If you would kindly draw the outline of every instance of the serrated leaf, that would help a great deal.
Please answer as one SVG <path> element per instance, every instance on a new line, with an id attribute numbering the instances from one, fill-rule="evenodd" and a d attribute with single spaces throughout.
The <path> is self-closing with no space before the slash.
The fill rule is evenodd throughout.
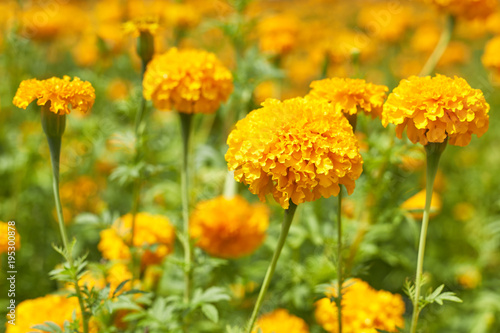
<path id="1" fill-rule="evenodd" d="M 129 279 L 122 281 L 117 287 L 114 291 L 112 295 L 112 298 L 114 298 L 120 290 L 122 290 L 126 283 L 130 281 L 130 279 Z"/>
<path id="2" fill-rule="evenodd" d="M 206 317 L 210 320 L 215 323 L 217 323 L 219 319 L 219 314 L 217 308 L 212 304 L 203 304 L 201 308 L 202 311 Z"/>

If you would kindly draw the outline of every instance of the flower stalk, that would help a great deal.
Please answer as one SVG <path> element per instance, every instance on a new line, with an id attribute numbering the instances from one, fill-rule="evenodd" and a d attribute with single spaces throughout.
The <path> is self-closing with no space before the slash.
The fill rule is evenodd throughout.
<path id="1" fill-rule="evenodd" d="M 60 115 L 50 111 L 50 103 L 41 107 L 41 119 L 42 127 L 45 133 L 48 143 L 50 152 L 53 176 L 53 189 L 59 228 L 65 252 L 70 268 L 73 272 L 77 269 L 74 266 L 72 249 L 69 245 L 64 219 L 60 197 L 59 187 L 60 165 L 60 156 L 62 140 L 62 136 L 64 132 L 66 123 L 66 114 Z M 83 329 L 84 333 L 89 333 L 89 317 L 86 311 L 83 298 L 78 283 L 78 278 L 75 272 L 73 276 L 73 282 L 75 287 L 76 295 L 78 299 L 83 321 Z"/>
<path id="2" fill-rule="evenodd" d="M 451 39 L 455 24 L 455 18 L 451 15 L 447 15 L 446 20 L 445 27 L 435 48 L 422 69 L 419 76 L 426 76 L 431 74 L 444 53 Z"/>
<path id="3" fill-rule="evenodd" d="M 337 269 L 338 291 L 337 303 L 338 325 L 338 332 L 342 333 L 342 287 L 343 283 L 342 264 L 342 223 L 341 216 L 342 194 L 342 185 L 339 185 L 340 188 L 338 196 L 337 222 L 338 239 L 337 246 Z"/>
<path id="4" fill-rule="evenodd" d="M 289 208 L 285 210 L 284 219 L 282 225 L 281 232 L 279 237 L 278 242 L 271 261 L 267 271 L 262 285 L 255 305 L 249 322 L 247 328 L 247 333 L 251 333 L 253 329 L 256 320 L 265 295 L 268 289 L 278 261 L 280 255 L 288 234 L 297 207 L 294 203 L 290 201 Z"/>
<path id="5" fill-rule="evenodd" d="M 418 319 L 420 311 L 420 298 L 422 279 L 424 257 L 426 241 L 426 237 L 429 221 L 429 217 L 432 197 L 434 181 L 437 173 L 439 161 L 442 153 L 446 147 L 448 141 L 446 140 L 441 143 L 429 142 L 425 147 L 427 158 L 426 191 L 426 199 L 421 229 L 418 253 L 415 288 L 415 297 L 413 300 L 413 310 L 410 333 L 416 333 Z"/>
<path id="6" fill-rule="evenodd" d="M 188 161 L 189 153 L 189 146 L 192 121 L 193 116 L 190 114 L 179 112 L 181 126 L 181 130 L 183 146 L 183 152 L 181 174 L 182 209 L 183 223 L 183 229 L 185 237 L 185 241 L 183 242 L 184 248 L 184 261 L 185 265 L 184 269 L 185 279 L 184 302 L 188 304 L 190 300 L 192 285 L 192 244 L 189 238 L 189 208 L 190 204 L 189 199 L 189 159 Z"/>

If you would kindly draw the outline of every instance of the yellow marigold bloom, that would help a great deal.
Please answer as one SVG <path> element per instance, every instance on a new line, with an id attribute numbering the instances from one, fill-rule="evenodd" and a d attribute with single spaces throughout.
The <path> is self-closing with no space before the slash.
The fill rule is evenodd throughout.
<path id="1" fill-rule="evenodd" d="M 277 309 L 272 312 L 262 315 L 257 321 L 254 329 L 251 333 L 309 333 L 309 329 L 308 326 L 304 320 L 296 316 L 290 314 L 287 310 L 283 309 Z"/>
<path id="2" fill-rule="evenodd" d="M 194 6 L 188 3 L 167 3 L 164 11 L 163 12 L 163 16 L 166 22 L 169 26 L 182 28 L 185 29 L 190 28 L 195 26 L 199 23 L 200 19 L 200 14 L 194 7 Z"/>
<path id="3" fill-rule="evenodd" d="M 288 209 L 290 200 L 297 204 L 339 194 L 340 183 L 347 188 L 348 194 L 353 192 L 356 180 L 362 172 L 362 158 L 359 152 L 358 143 L 348 122 L 342 114 L 335 111 L 332 104 L 303 98 L 296 98 L 283 101 L 269 99 L 262 103 L 262 108 L 253 111 L 237 123 L 235 128 L 230 134 L 227 141 L 229 148 L 225 156 L 229 170 L 235 170 L 235 179 L 248 185 L 251 192 L 258 195 L 263 202 L 267 194 L 272 193 L 274 198 L 283 208 Z"/>
<path id="4" fill-rule="evenodd" d="M 396 332 L 404 326 L 404 322 L 403 315 L 405 311 L 405 306 L 401 295 L 382 290 L 378 291 L 372 288 L 365 282 L 359 279 L 350 279 L 344 283 L 343 290 L 344 294 L 342 300 L 342 322 L 344 332 L 357 333 L 378 333 L 377 329 L 392 332 Z M 316 320 L 327 332 L 338 333 L 338 315 L 336 303 L 330 300 L 330 297 L 337 295 L 337 287 L 332 287 L 331 292 L 327 294 L 328 297 L 323 298 L 316 302 L 315 316 Z"/>
<path id="5" fill-rule="evenodd" d="M 456 277 L 459 284 L 466 289 L 475 289 L 480 284 L 482 279 L 482 275 L 480 271 L 476 267 L 472 266 L 464 266 L 460 271 Z"/>
<path id="6" fill-rule="evenodd" d="M 173 48 L 163 54 L 157 56 L 149 63 L 144 77 L 143 88 L 144 97 L 148 100 L 152 100 L 156 108 L 162 110 L 169 110 L 174 109 L 180 112 L 189 113 L 213 113 L 218 109 L 221 103 L 227 100 L 233 89 L 232 74 L 217 58 L 214 54 L 199 50 L 180 50 Z"/>
<path id="7" fill-rule="evenodd" d="M 112 80 L 109 84 L 106 90 L 106 96 L 112 101 L 124 100 L 125 99 L 130 95 L 131 85 L 129 81 L 126 81 L 122 79 L 117 78 L 117 79 Z"/>
<path id="8" fill-rule="evenodd" d="M 198 204 L 192 215 L 190 225 L 190 232 L 191 238 L 197 239 L 197 245 L 211 255 L 226 258 L 236 258 L 250 254 L 258 248 L 264 240 L 269 223 L 269 213 L 267 207 L 261 204 L 256 205 L 252 205 L 243 198 L 239 196 L 229 199 L 227 199 L 222 195 L 211 200 L 203 201 Z"/>
<path id="9" fill-rule="evenodd" d="M 22 301 L 21 303 L 17 304 L 16 311 L 15 325 L 7 325 L 6 333 L 42 332 L 41 330 L 33 329 L 33 326 L 43 324 L 48 321 L 52 322 L 61 328 L 64 326 L 64 322 L 72 320 L 73 312 L 76 312 L 77 317 L 81 317 L 79 303 L 76 297 L 69 298 L 65 295 L 45 295 L 47 296 Z M 90 328 L 91 332 L 97 332 L 96 324 L 91 322 Z"/>
<path id="10" fill-rule="evenodd" d="M 86 212 L 97 213 L 103 208 L 104 202 L 99 197 L 99 186 L 93 178 L 88 176 L 80 176 L 71 181 L 63 183 L 60 188 L 60 194 L 61 200 L 66 204 L 63 210 L 66 223 L 69 223 L 73 217 L 80 213 Z"/>
<path id="11" fill-rule="evenodd" d="M 282 14 L 268 17 L 260 21 L 257 28 L 259 36 L 259 44 L 262 51 L 280 55 L 290 52 L 298 43 L 299 23 L 295 16 Z"/>
<path id="12" fill-rule="evenodd" d="M 414 219 L 423 219 L 423 213 L 425 206 L 426 194 L 426 190 L 422 190 L 408 199 L 401 205 L 401 209 L 408 211 Z M 429 217 L 433 217 L 437 215 L 441 210 L 442 204 L 441 199 L 438 193 L 433 192 L 431 201 L 431 205 Z"/>
<path id="13" fill-rule="evenodd" d="M 37 104 L 41 106 L 49 104 L 52 112 L 63 115 L 71 112 L 68 106 L 71 105 L 71 109 L 86 113 L 93 106 L 95 98 L 95 90 L 89 82 L 85 81 L 81 81 L 78 77 L 74 77 L 73 82 L 69 76 L 64 76 L 63 79 L 54 77 L 44 80 L 31 79 L 22 81 L 13 100 L 14 105 L 20 108 L 26 109 L 33 100 L 37 99 Z"/>
<path id="14" fill-rule="evenodd" d="M 388 88 L 386 86 L 369 83 L 361 79 L 339 78 L 331 78 L 312 82 L 310 86 L 312 89 L 307 97 L 320 100 L 327 101 L 333 105 L 336 110 L 351 115 L 357 114 L 359 109 L 370 115 L 374 118 L 380 116 Z"/>
<path id="15" fill-rule="evenodd" d="M 354 54 L 358 52 L 360 61 L 365 61 L 374 57 L 376 49 L 372 39 L 365 34 L 358 32 L 347 30 L 343 30 L 339 31 L 333 31 L 323 40 L 319 44 L 319 56 L 323 59 L 325 52 L 331 64 L 342 64 L 352 59 Z"/>
<path id="16" fill-rule="evenodd" d="M 496 74 L 500 73 L 500 58 L 497 56 L 500 52 L 500 36 L 497 36 L 487 42 L 484 53 L 481 59 L 484 66 L 495 71 Z"/>
<path id="17" fill-rule="evenodd" d="M 8 251 L 10 247 L 14 247 L 16 251 L 17 250 L 19 249 L 21 244 L 20 241 L 20 236 L 15 226 L 11 226 L 6 222 L 0 222 L 0 254 L 5 253 L 11 252 L 12 251 Z M 13 236 L 10 235 L 9 232 L 12 234 L 13 230 L 14 232 Z M 13 242 L 16 244 L 10 244 L 9 246 L 9 242 Z M 15 231 L 14 230 L 13 229 L 14 227 Z"/>
<path id="18" fill-rule="evenodd" d="M 403 129 L 407 128 L 408 137 L 413 143 L 420 142 L 423 146 L 430 142 L 444 142 L 448 137 L 450 145 L 465 146 L 470 142 L 473 133 L 480 137 L 487 131 L 489 124 L 489 118 L 488 114 L 490 107 L 480 90 L 471 88 L 465 80 L 459 77 L 451 78 L 438 74 L 434 77 L 419 77 L 413 76 L 408 79 L 402 80 L 389 96 L 384 106 L 382 114 L 382 123 L 385 127 L 390 123 L 397 125 L 396 132 L 398 139 L 402 137 Z"/>
<path id="19" fill-rule="evenodd" d="M 469 20 L 478 18 L 481 19 L 485 19 L 497 9 L 498 5 L 498 0 L 423 0 L 428 3 L 433 4 L 439 8 L 439 9 L 449 13 L 454 16 L 458 17 L 462 17 Z"/>
<path id="20" fill-rule="evenodd" d="M 141 32 L 146 32 L 154 36 L 157 32 L 160 26 L 157 18 L 153 17 L 140 17 L 142 18 L 137 18 L 133 20 L 126 22 L 123 27 L 126 34 L 129 34 L 136 38 L 139 37 Z"/>
<path id="21" fill-rule="evenodd" d="M 137 213 L 136 218 L 135 233 L 133 243 L 136 247 L 140 249 L 142 254 L 141 261 L 143 266 L 160 263 L 164 257 L 173 251 L 175 235 L 174 229 L 167 217 L 160 215 L 154 215 L 147 213 Z M 98 247 L 105 259 L 114 260 L 130 260 L 131 256 L 128 246 L 131 236 L 132 218 L 132 214 L 128 214 L 116 220 L 113 224 L 111 228 L 103 230 L 100 234 L 101 238 Z M 154 250 L 150 248 L 154 246 Z"/>
<path id="22" fill-rule="evenodd" d="M 400 40 L 408 28 L 412 24 L 413 17 L 415 16 L 411 7 L 404 6 L 400 3 L 396 6 L 391 1 L 382 2 L 378 1 L 371 4 L 365 4 L 363 5 L 358 17 L 358 25 L 365 30 L 372 36 L 379 40 L 392 43 Z"/>

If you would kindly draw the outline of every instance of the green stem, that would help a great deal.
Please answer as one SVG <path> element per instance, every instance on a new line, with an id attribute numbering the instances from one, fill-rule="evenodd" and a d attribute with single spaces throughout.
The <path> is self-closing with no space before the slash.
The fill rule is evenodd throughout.
<path id="1" fill-rule="evenodd" d="M 431 74 L 444 53 L 451 39 L 455 24 L 455 20 L 453 16 L 449 15 L 446 18 L 446 22 L 445 27 L 438 42 L 438 43 L 422 69 L 419 76 L 426 76 Z"/>
<path id="2" fill-rule="evenodd" d="M 184 270 L 185 274 L 185 280 L 184 301 L 187 305 L 189 303 L 192 286 L 191 275 L 192 277 L 192 245 L 189 236 L 189 184 L 188 180 L 189 170 L 189 163 L 188 159 L 189 155 L 189 146 L 191 127 L 193 115 L 185 113 L 179 112 L 181 124 L 183 148 L 183 153 L 181 175 L 182 208 L 183 222 L 183 228 L 185 239 L 184 246 L 185 262 L 185 266 Z"/>
<path id="3" fill-rule="evenodd" d="M 429 222 L 429 218 L 434 182 L 438 167 L 440 157 L 446 146 L 447 140 L 442 143 L 435 143 L 429 142 L 425 147 L 427 158 L 426 192 L 426 200 L 421 229 L 418 253 L 415 289 L 415 297 L 413 301 L 413 312 L 410 332 L 415 333 L 417 329 L 417 324 L 420 311 L 419 303 L 420 299 L 423 267 L 427 231 Z"/>
<path id="4" fill-rule="evenodd" d="M 343 282 L 342 269 L 342 226 L 341 215 L 342 193 L 342 185 L 339 185 L 340 188 L 338 196 L 337 222 L 338 230 L 337 255 L 337 263 L 338 295 L 337 299 L 338 329 L 338 333 L 342 333 L 342 286 Z"/>
<path id="5" fill-rule="evenodd" d="M 73 271 L 77 268 L 74 267 L 73 256 L 72 252 L 69 246 L 68 238 L 65 226 L 59 190 L 59 174 L 60 156 L 62 136 L 56 136 L 46 135 L 50 152 L 53 175 L 53 189 L 57 214 L 58 218 L 59 227 L 65 251 L 71 270 Z M 89 318 L 85 308 L 83 299 L 78 282 L 78 278 L 76 274 L 73 277 L 73 282 L 75 287 L 76 295 L 78 299 L 83 321 L 83 327 L 84 333 L 89 333 Z M 64 116 L 55 115 L 59 118 Z"/>
<path id="6" fill-rule="evenodd" d="M 278 261 L 280 255 L 288 234 L 297 207 L 294 203 L 290 201 L 290 205 L 288 209 L 285 209 L 284 220 L 282 224 L 281 232 L 278 241 L 278 243 L 269 266 L 262 285 L 255 305 L 247 329 L 247 333 L 251 333 L 258 315 L 261 306 L 265 295 L 268 289 Z"/>

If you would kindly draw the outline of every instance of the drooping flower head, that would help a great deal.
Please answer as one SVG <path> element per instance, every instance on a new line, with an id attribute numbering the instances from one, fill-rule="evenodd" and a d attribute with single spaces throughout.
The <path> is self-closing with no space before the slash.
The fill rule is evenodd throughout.
<path id="1" fill-rule="evenodd" d="M 190 233 L 191 237 L 197 240 L 196 245 L 212 255 L 224 258 L 236 258 L 250 254 L 258 248 L 264 240 L 269 223 L 269 213 L 267 207 L 261 204 L 256 205 L 252 205 L 243 198 L 239 196 L 228 199 L 223 196 L 219 196 L 214 199 L 200 202 L 195 209 L 191 217 L 190 228 Z"/>
<path id="2" fill-rule="evenodd" d="M 267 333 L 309 333 L 309 329 L 308 326 L 304 320 L 296 316 L 290 314 L 287 310 L 283 309 L 277 309 L 269 313 L 263 315 L 258 319 L 254 329 L 251 333 L 260 333 L 258 332 Z"/>
<path id="3" fill-rule="evenodd" d="M 470 141 L 473 133 L 480 137 L 487 131 L 489 124 L 489 118 L 488 114 L 490 107 L 480 90 L 471 88 L 464 79 L 457 77 L 451 78 L 438 74 L 434 77 L 419 77 L 413 76 L 400 82 L 399 86 L 395 88 L 386 101 L 382 114 L 382 123 L 385 127 L 390 123 L 397 125 L 396 132 L 398 139 L 402 137 L 403 130 L 407 128 L 408 137 L 413 143 L 420 142 L 423 146 L 430 142 L 444 142 L 447 137 L 450 144 L 460 146 L 466 146 Z"/>
<path id="4" fill-rule="evenodd" d="M 359 152 L 358 143 L 348 122 L 340 112 L 336 112 L 331 104 L 316 100 L 309 100 L 302 97 L 282 101 L 269 99 L 262 103 L 262 108 L 253 111 L 237 123 L 235 128 L 230 134 L 227 141 L 229 148 L 225 156 L 229 170 L 235 170 L 235 179 L 248 185 L 251 192 L 258 195 L 263 202 L 267 194 L 271 193 L 276 201 L 287 210 L 290 201 L 297 204 L 339 194 L 341 184 L 345 186 L 349 194 L 353 192 L 356 180 L 362 172 L 362 158 Z"/>
<path id="5" fill-rule="evenodd" d="M 167 218 L 161 215 L 154 215 L 147 213 L 137 213 L 136 218 L 135 232 L 133 243 L 135 247 L 140 248 L 142 253 L 141 262 L 143 266 L 160 263 L 164 257 L 173 251 L 175 235 L 174 229 Z M 132 223 L 133 218 L 132 214 L 127 214 L 116 220 L 111 227 L 100 232 L 101 239 L 98 246 L 104 258 L 111 260 L 130 260 L 131 256 L 130 250 L 127 244 L 130 243 Z"/>
<path id="6" fill-rule="evenodd" d="M 69 76 L 64 76 L 63 79 L 54 77 L 44 80 L 33 79 L 22 81 L 13 100 L 14 105 L 20 108 L 26 109 L 33 100 L 37 99 L 37 104 L 41 106 L 50 105 L 50 111 L 60 115 L 69 114 L 71 111 L 68 105 L 71 105 L 71 109 L 85 113 L 90 110 L 94 103 L 95 99 L 95 90 L 89 82 L 85 81 L 81 81 L 78 77 L 74 77 L 73 82 Z"/>
<path id="7" fill-rule="evenodd" d="M 388 87 L 381 85 L 376 85 L 372 83 L 368 83 L 364 80 L 360 79 L 342 78 L 330 78 L 317 81 L 313 81 L 310 86 L 312 89 L 306 97 L 326 101 L 332 104 L 336 110 L 351 115 L 357 114 L 359 111 L 363 111 L 374 118 L 380 116 Z"/>
<path id="8" fill-rule="evenodd" d="M 405 306 L 401 295 L 395 294 L 382 290 L 378 291 L 372 288 L 365 282 L 359 279 L 350 279 L 344 283 L 343 289 L 342 306 L 342 319 L 343 329 L 345 332 L 360 333 L 376 333 L 380 330 L 384 330 L 388 332 L 398 332 L 398 328 L 402 328 L 404 325 L 403 315 L 405 311 Z M 331 297 L 337 295 L 337 287 L 332 287 L 331 292 L 327 293 L 327 297 L 321 299 L 315 303 L 315 316 L 316 320 L 327 332 L 338 333 L 338 314 L 337 307 L 334 301 L 332 302 Z"/>
<path id="9" fill-rule="evenodd" d="M 484 19 L 494 12 L 498 7 L 498 0 L 422 0 L 425 2 L 432 4 L 436 6 L 441 10 L 447 12 L 456 17 L 461 17 L 469 20 L 476 19 Z"/>
<path id="10" fill-rule="evenodd" d="M 173 48 L 163 54 L 157 56 L 149 63 L 144 77 L 143 88 L 144 97 L 148 100 L 152 100 L 156 108 L 162 110 L 169 110 L 174 109 L 180 112 L 189 113 L 213 113 L 218 109 L 221 103 L 227 100 L 233 89 L 232 76 L 231 72 L 218 60 L 214 54 L 199 50 L 180 50 Z"/>

